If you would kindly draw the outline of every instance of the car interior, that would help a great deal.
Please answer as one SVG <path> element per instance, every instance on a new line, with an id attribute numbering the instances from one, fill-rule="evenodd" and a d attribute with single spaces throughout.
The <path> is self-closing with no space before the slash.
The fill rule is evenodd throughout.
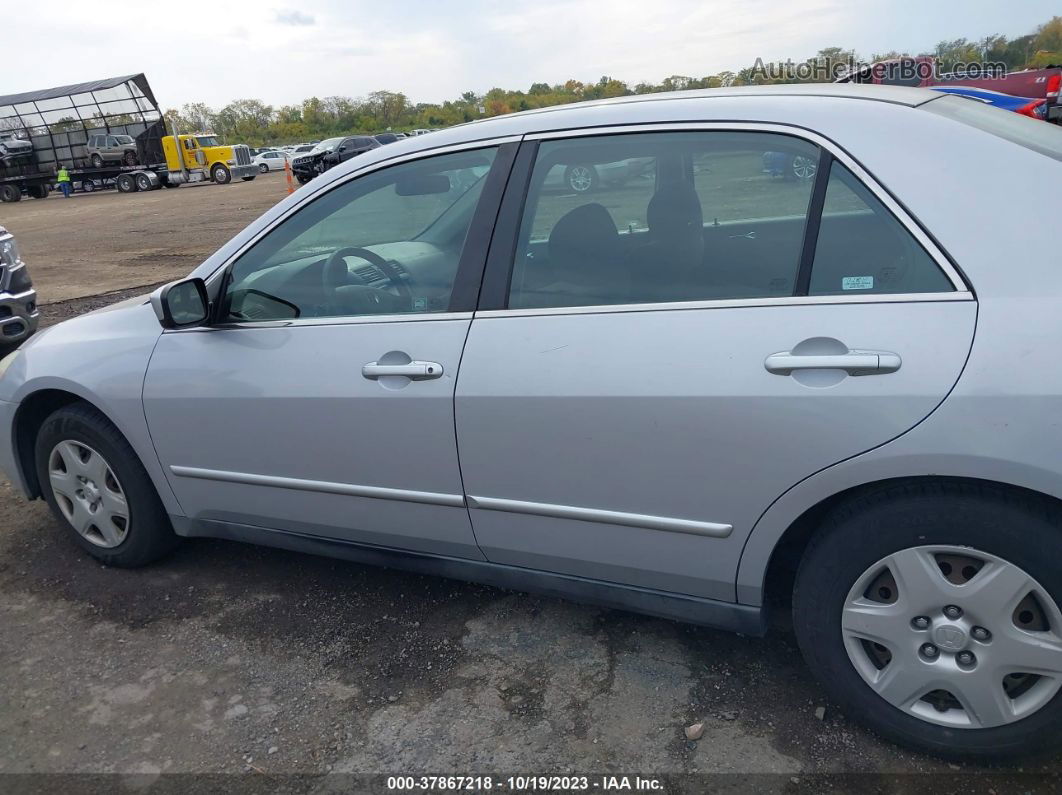
<path id="1" fill-rule="evenodd" d="M 777 177 L 761 164 L 768 153 L 819 160 L 810 144 L 788 136 L 756 134 L 757 142 L 740 135 L 698 134 L 684 145 L 672 134 L 666 143 L 631 134 L 629 143 L 577 145 L 542 152 L 532 178 L 510 291 L 510 308 L 527 308 L 626 304 L 792 296 L 803 245 L 813 179 Z M 951 291 L 953 286 L 915 239 L 849 170 L 836 161 L 830 174 L 823 215 L 818 233 L 810 293 L 814 295 L 844 295 L 856 290 L 874 293 L 911 293 Z M 651 157 L 655 163 L 640 178 L 644 184 L 606 185 L 572 205 L 547 187 L 550 171 L 588 162 L 601 169 L 622 159 Z M 540 216 L 554 214 L 566 210 L 554 223 L 540 223 Z"/>
<path id="2" fill-rule="evenodd" d="M 465 235 L 493 157 L 493 150 L 432 158 L 415 164 L 388 169 L 330 190 L 269 233 L 238 260 L 228 275 L 222 316 L 231 322 L 418 312 L 447 311 Z"/>

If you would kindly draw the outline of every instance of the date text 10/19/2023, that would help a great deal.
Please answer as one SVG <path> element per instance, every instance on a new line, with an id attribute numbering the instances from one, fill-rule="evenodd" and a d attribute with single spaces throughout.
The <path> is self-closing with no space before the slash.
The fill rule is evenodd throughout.
<path id="1" fill-rule="evenodd" d="M 616 775 L 589 776 L 573 775 L 557 776 L 539 775 L 492 776 L 488 775 L 467 776 L 453 775 L 423 775 L 419 776 L 387 776 L 386 786 L 388 791 L 403 792 L 425 791 L 430 792 L 485 791 L 493 790 L 519 792 L 567 792 L 590 791 L 615 792 L 656 792 L 664 790 L 664 781 L 651 777 Z"/>

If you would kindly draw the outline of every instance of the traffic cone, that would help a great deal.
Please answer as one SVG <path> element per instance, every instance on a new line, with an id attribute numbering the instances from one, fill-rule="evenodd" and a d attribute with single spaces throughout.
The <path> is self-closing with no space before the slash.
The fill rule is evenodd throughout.
<path id="1" fill-rule="evenodd" d="M 285 158 L 285 168 L 288 190 L 288 194 L 292 194 L 295 190 L 290 162 L 291 161 Z"/>

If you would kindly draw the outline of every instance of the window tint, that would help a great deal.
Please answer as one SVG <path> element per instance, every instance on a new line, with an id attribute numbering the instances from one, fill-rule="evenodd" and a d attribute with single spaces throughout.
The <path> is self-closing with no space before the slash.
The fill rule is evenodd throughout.
<path id="1" fill-rule="evenodd" d="M 791 295 L 800 261 L 805 223 L 819 155 L 817 146 L 786 135 L 718 131 L 618 135 L 543 142 L 540 146 L 526 203 L 510 288 L 509 307 L 522 308 L 660 302 Z"/>
<path id="2" fill-rule="evenodd" d="M 225 303 L 230 321 L 254 321 L 322 317 L 447 311 L 467 230 L 495 154 L 494 148 L 438 156 L 392 166 L 355 179 L 321 195 L 262 238 L 235 262 L 228 279 Z"/>
<path id="3" fill-rule="evenodd" d="M 835 161 L 831 168 L 816 246 L 809 293 L 815 295 L 882 294 L 953 292 L 952 284 L 936 263 L 891 213 L 846 167 Z"/>

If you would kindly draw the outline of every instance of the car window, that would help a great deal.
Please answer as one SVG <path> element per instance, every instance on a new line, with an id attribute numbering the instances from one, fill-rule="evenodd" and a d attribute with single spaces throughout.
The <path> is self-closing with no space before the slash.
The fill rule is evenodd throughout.
<path id="1" fill-rule="evenodd" d="M 496 150 L 492 148 L 430 157 L 381 169 L 350 181 L 324 193 L 275 228 L 236 260 L 226 280 L 223 314 L 231 321 L 253 321 L 447 311 L 466 234 Z"/>
<path id="2" fill-rule="evenodd" d="M 529 187 L 511 281 L 509 307 L 518 308 L 664 302 L 786 295 L 793 294 L 819 153 L 818 147 L 795 137 L 770 133 L 712 131 L 614 135 L 542 142 Z"/>
<path id="3" fill-rule="evenodd" d="M 117 144 L 117 139 L 113 136 L 108 136 L 107 139 L 107 145 L 110 146 L 116 146 Z"/>
<path id="4" fill-rule="evenodd" d="M 809 295 L 890 294 L 949 292 L 955 288 L 938 265 L 886 207 L 841 163 L 834 161 L 829 176 L 811 275 Z"/>

